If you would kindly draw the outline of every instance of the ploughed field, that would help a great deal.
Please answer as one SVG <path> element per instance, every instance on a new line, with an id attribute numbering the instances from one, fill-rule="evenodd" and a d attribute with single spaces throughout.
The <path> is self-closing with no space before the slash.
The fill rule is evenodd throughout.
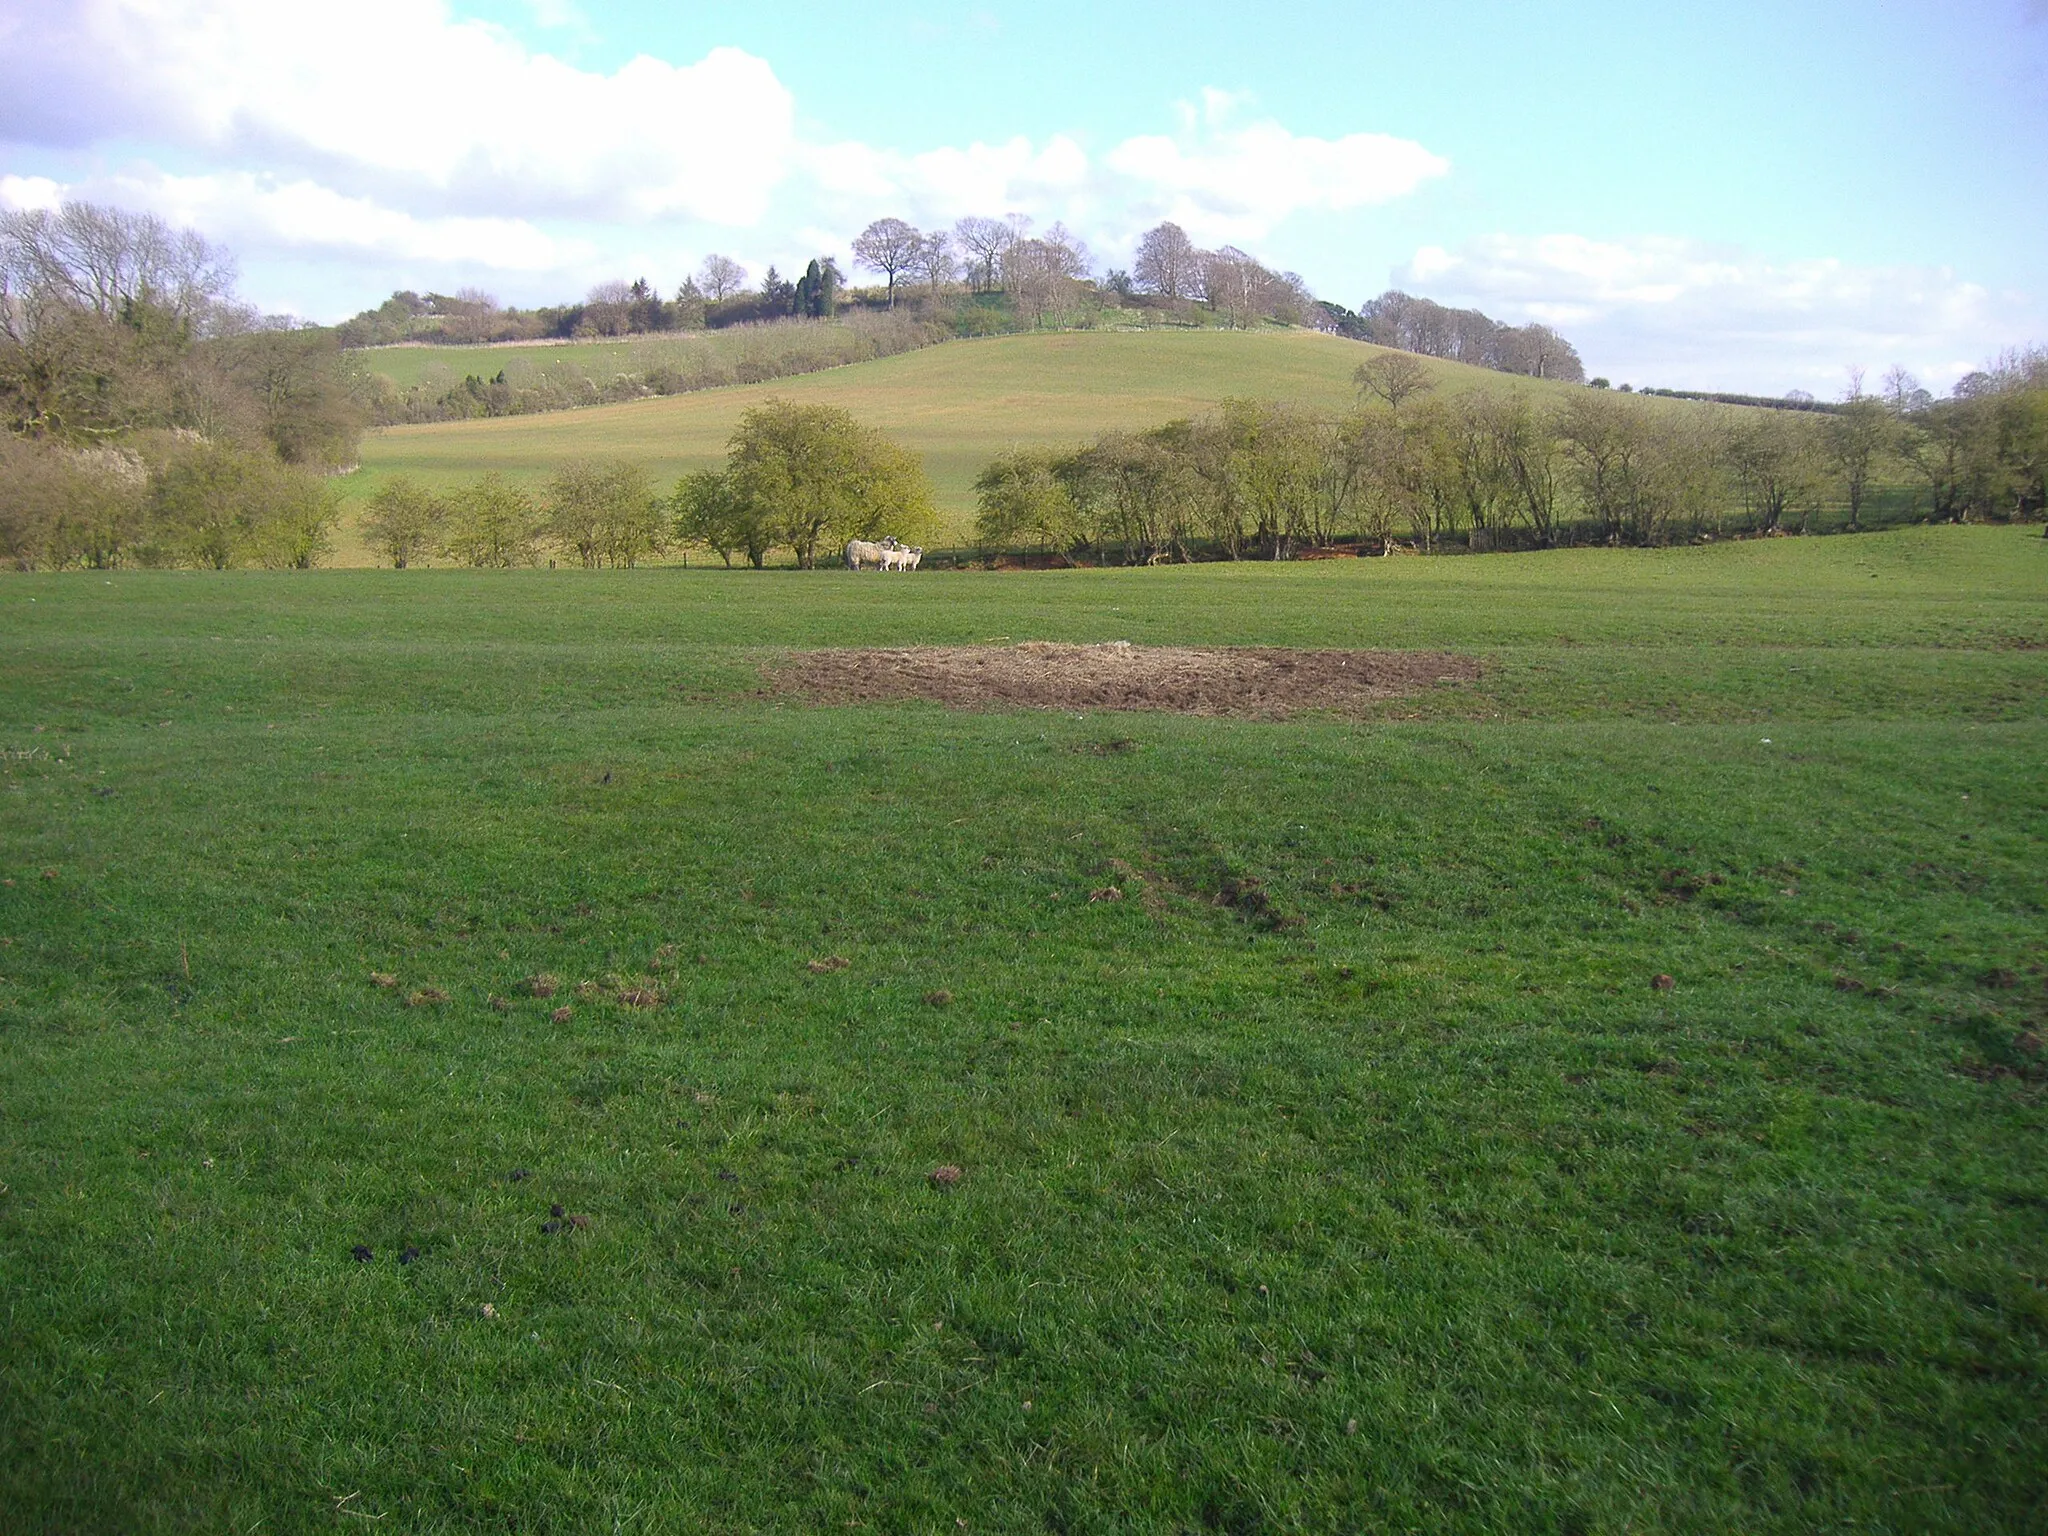
<path id="1" fill-rule="evenodd" d="M 13 576 L 0 592 L 0 1509 L 22 1530 L 631 1530 L 2038 1530 L 2048 1438 L 2048 944 L 2048 544 L 2020 529 L 1932 529 L 1682 550 L 1023 574 L 446 571 Z M 1235 714 L 1215 667 L 1334 676 L 1292 651 L 1405 653 L 1329 694 Z M 868 649 L 939 686 L 868 687 L 845 650 Z M 1077 699 L 1070 662 L 1125 691 Z"/>

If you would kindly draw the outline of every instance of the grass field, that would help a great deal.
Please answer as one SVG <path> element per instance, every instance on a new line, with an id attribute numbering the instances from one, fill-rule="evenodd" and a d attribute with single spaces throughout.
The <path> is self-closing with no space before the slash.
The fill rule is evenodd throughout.
<path id="1" fill-rule="evenodd" d="M 571 364 L 595 376 L 642 371 L 668 359 L 659 339 L 624 338 L 620 339 L 478 345 L 401 344 L 365 349 L 354 355 L 366 370 L 385 376 L 401 389 L 427 384 L 445 387 L 471 374 L 486 379 L 503 370 L 524 366 L 540 369 Z"/>
<path id="2" fill-rule="evenodd" d="M 772 397 L 838 404 L 924 456 L 951 539 L 963 539 L 973 514 L 973 480 L 995 454 L 1015 445 L 1075 446 L 1113 427 L 1141 429 L 1212 408 L 1226 397 L 1255 397 L 1341 408 L 1357 400 L 1353 372 L 1376 348 L 1307 331 L 1242 332 L 1159 330 L 1139 333 L 1057 333 L 960 342 L 756 386 L 727 388 L 567 412 L 387 429 L 366 440 L 351 493 L 365 494 L 392 473 L 409 473 L 432 485 L 453 485 L 493 468 L 515 478 L 538 480 L 574 456 L 624 457 L 644 464 L 663 482 L 722 460 L 727 439 L 742 410 Z M 1447 389 L 1504 386 L 1506 377 L 1468 366 L 1424 360 Z M 1537 391 L 1565 387 L 1518 380 Z M 343 558 L 362 558 L 351 542 Z M 493 357 L 521 349 L 490 349 Z"/>
<path id="3" fill-rule="evenodd" d="M 1333 1531 L 2039 1531 L 2048 1512 L 2048 1111 L 2040 1036 L 2048 1031 L 2048 543 L 2021 529 L 1933 529 L 1664 551 L 910 578 L 695 572 L 80 573 L 0 582 L 0 1306 L 0 1527 L 28 1531 Z M 1454 648 L 1484 659 L 1481 681 L 1388 705 L 1380 719 L 1289 722 L 802 706 L 762 692 L 760 663 L 784 648 L 999 638 Z M 669 421 L 678 400 L 585 419 Z"/>

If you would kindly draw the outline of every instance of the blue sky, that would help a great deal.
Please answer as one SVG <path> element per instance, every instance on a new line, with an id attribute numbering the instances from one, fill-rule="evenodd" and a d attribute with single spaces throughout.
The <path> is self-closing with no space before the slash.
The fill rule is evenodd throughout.
<path id="1" fill-rule="evenodd" d="M 445 5 L 393 0 L 80 0 L 64 8 L 0 0 L 0 200 L 24 205 L 73 194 L 149 207 L 197 224 L 241 253 L 246 294 L 267 306 L 331 320 L 397 287 L 483 287 L 512 303 L 557 300 L 607 277 L 647 276 L 668 288 L 714 249 L 760 269 L 846 248 L 867 219 L 893 213 L 932 226 L 969 212 L 1065 220 L 1101 265 L 1123 264 L 1143 227 L 1173 215 L 1202 243 L 1233 241 L 1350 306 L 1391 285 L 1563 329 L 1596 371 L 1640 383 L 1836 393 L 1848 366 L 1908 365 L 1939 388 L 2001 346 L 2048 338 L 2048 0 L 1956 0 L 1953 4 L 1293 5 L 874 4 L 857 9 L 510 0 Z"/>

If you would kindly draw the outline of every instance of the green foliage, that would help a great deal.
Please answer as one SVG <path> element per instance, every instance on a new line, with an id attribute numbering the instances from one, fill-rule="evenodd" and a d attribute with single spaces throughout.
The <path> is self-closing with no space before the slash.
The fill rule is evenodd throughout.
<path id="1" fill-rule="evenodd" d="M 0 559 L 22 570 L 57 569 L 78 564 L 101 570 L 121 564 L 143 539 L 147 524 L 149 477 L 144 463 L 130 451 L 109 447 L 75 449 L 50 439 L 26 439 L 0 433 Z"/>
<path id="2" fill-rule="evenodd" d="M 329 544 L 339 508 L 323 477 L 282 465 L 271 454 L 203 441 L 175 443 L 150 488 L 148 543 L 138 551 L 143 563 L 188 565 L 220 571 L 250 561 L 274 568 L 306 568 L 316 563 Z"/>
<path id="3" fill-rule="evenodd" d="M 589 569 L 604 565 L 628 569 L 666 546 L 669 520 L 644 469 L 632 463 L 578 460 L 562 466 L 548 484 L 541 536 Z"/>
<path id="4" fill-rule="evenodd" d="M 1018 449 L 996 457 L 977 479 L 975 486 L 978 509 L 975 525 L 975 540 L 985 548 L 1064 551 L 1082 545 L 1087 533 L 1070 488 L 1058 473 L 1059 456 L 1045 450 Z"/>
<path id="5" fill-rule="evenodd" d="M 444 502 L 409 477 L 400 476 L 387 481 L 370 497 L 360 526 L 364 535 L 395 569 L 403 569 L 439 546 L 439 536 L 448 514 Z"/>
<path id="6" fill-rule="evenodd" d="M 741 554 L 753 568 L 760 569 L 777 540 L 767 506 L 736 495 L 734 482 L 726 470 L 703 470 L 684 477 L 678 484 L 671 500 L 677 542 L 709 546 L 729 568 L 735 553 Z"/>
<path id="7" fill-rule="evenodd" d="M 541 513 L 530 494 L 496 474 L 486 474 L 449 497 L 443 553 L 463 564 L 481 568 L 508 568 L 532 563 L 541 529 Z"/>
<path id="8" fill-rule="evenodd" d="M 908 542 L 927 536 L 934 519 L 930 488 L 918 459 L 836 407 L 772 399 L 744 413 L 730 438 L 727 474 L 731 495 L 741 517 L 770 529 L 776 541 L 792 549 L 801 568 L 814 567 L 819 547 L 833 548 L 848 540 L 892 533 Z"/>

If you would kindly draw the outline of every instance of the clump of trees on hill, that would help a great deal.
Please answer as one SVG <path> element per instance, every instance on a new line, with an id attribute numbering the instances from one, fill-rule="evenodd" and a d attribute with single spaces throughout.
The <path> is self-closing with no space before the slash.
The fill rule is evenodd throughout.
<path id="1" fill-rule="evenodd" d="M 0 557 L 19 567 L 146 564 L 306 566 L 325 550 L 336 514 L 327 474 L 353 461 L 366 417 L 356 380 L 332 334 L 264 320 L 234 298 L 234 261 L 200 237 L 150 216 L 72 202 L 59 209 L 0 213 L 0 449 Z"/>
<path id="2" fill-rule="evenodd" d="M 659 494 L 643 467 L 628 462 L 580 460 L 563 465 L 535 494 L 492 473 L 447 494 L 434 494 L 408 477 L 394 477 L 369 498 L 362 524 L 364 536 L 383 559 L 400 569 L 434 556 L 474 567 L 514 567 L 552 558 L 589 567 L 629 568 L 678 546 L 709 548 L 730 567 L 737 558 L 759 568 L 776 549 L 786 549 L 807 569 L 851 539 L 893 534 L 907 541 L 927 537 L 936 522 L 931 489 L 918 458 L 836 407 L 772 400 L 744 412 L 729 441 L 725 466 L 684 476 L 669 494 Z"/>
<path id="3" fill-rule="evenodd" d="M 1896 371 L 1880 396 L 1855 385 L 1839 410 L 1826 416 L 1705 406 L 1662 407 L 1592 389 L 1545 401 L 1516 389 L 1438 396 L 1423 366 L 1402 353 L 1384 353 L 1359 369 L 1360 405 L 1340 414 L 1247 399 L 1143 433 L 1111 432 L 1074 451 L 1018 450 L 995 459 L 977 480 L 977 539 L 984 548 L 1130 561 L 1262 555 L 1273 558 L 1349 542 L 1383 553 L 1408 540 L 1415 549 L 1549 547 L 1575 542 L 1645 545 L 1706 537 L 1865 526 L 1880 500 L 1897 516 L 1930 515 L 1943 520 L 2040 517 L 2048 498 L 2048 351 L 2009 354 L 1938 402 Z"/>
<path id="4" fill-rule="evenodd" d="M 851 244 L 856 264 L 880 281 L 874 289 L 852 286 L 834 256 L 817 256 L 793 280 L 771 266 L 757 282 L 744 266 L 721 253 L 711 255 L 666 298 L 644 278 L 598 284 L 581 302 L 519 310 L 476 288 L 448 294 L 401 291 L 335 328 L 341 345 L 353 348 L 417 341 L 463 344 L 658 335 L 790 319 L 831 318 L 848 309 L 895 309 L 907 301 L 963 334 L 1092 322 L 1106 310 L 1169 315 L 1181 323 L 1217 323 L 1241 328 L 1267 321 L 1335 328 L 1296 274 L 1275 272 L 1236 247 L 1199 251 L 1177 225 L 1165 222 L 1144 236 L 1132 272 L 1112 270 L 1098 280 L 1087 247 L 1058 222 L 1039 234 L 1023 216 L 962 218 L 950 229 L 922 230 L 894 216 L 873 221 Z"/>
<path id="5" fill-rule="evenodd" d="M 1575 348 L 1552 328 L 1537 323 L 1515 328 L 1496 321 L 1477 310 L 1451 308 L 1391 289 L 1353 313 L 1329 302 L 1321 305 L 1337 333 L 1385 347 L 1521 375 L 1579 383 L 1587 381 L 1583 364 Z"/>

